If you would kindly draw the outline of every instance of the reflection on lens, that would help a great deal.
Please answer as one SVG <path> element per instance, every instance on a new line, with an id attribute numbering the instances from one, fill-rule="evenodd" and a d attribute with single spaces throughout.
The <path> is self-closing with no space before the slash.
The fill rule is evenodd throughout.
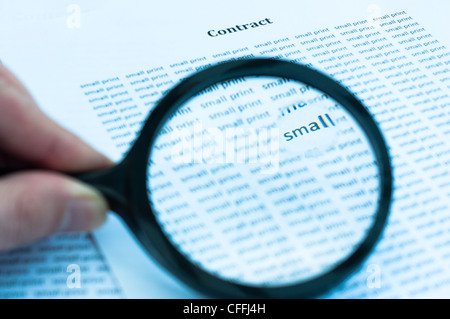
<path id="1" fill-rule="evenodd" d="M 302 282 L 321 275 L 336 266 L 351 254 L 364 239 L 368 230 L 374 222 L 379 194 L 379 178 L 373 150 L 363 130 L 350 114 L 326 94 L 301 83 L 282 78 L 262 77 L 233 78 L 213 85 L 198 94 L 175 112 L 162 129 L 152 148 L 148 176 L 149 199 L 162 228 L 175 247 L 191 261 L 206 271 L 221 278 L 246 285 L 277 287 Z"/>

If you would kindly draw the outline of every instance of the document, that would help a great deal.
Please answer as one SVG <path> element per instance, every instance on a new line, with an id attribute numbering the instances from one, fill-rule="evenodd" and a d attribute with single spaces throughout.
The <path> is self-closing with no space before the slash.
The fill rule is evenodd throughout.
<path id="1" fill-rule="evenodd" d="M 326 73 L 354 93 L 363 103 L 377 122 L 387 141 L 394 166 L 394 198 L 387 226 L 375 250 L 357 272 L 323 298 L 449 298 L 450 215 L 450 37 L 445 27 L 447 5 L 445 0 L 427 4 L 412 4 L 407 1 L 339 1 L 318 1 L 299 4 L 292 1 L 256 1 L 209 4 L 199 2 L 153 4 L 92 1 L 50 6 L 55 1 L 48 1 L 48 7 L 31 8 L 24 14 L 15 4 L 3 5 L 11 14 L 1 24 L 2 35 L 0 59 L 22 79 L 49 115 L 116 161 L 120 161 L 129 149 L 148 115 L 161 97 L 183 78 L 218 62 L 253 57 L 269 57 L 297 62 Z M 195 298 L 199 296 L 175 280 L 143 251 L 121 221 L 111 214 L 106 225 L 92 234 L 60 235 L 10 254 L 0 255 L 0 296 L 4 298 L 43 297 Z M 83 288 L 67 288 L 67 267 L 74 264 L 81 266 Z M 236 176 L 225 191 L 252 194 L 243 176 Z M 195 181 L 186 181 L 186 185 L 208 185 L 208 175 L 183 166 L 184 171 L 198 176 Z M 217 199 L 217 205 L 225 203 L 231 194 L 210 194 L 199 189 L 198 193 Z M 164 194 L 166 199 L 177 192 L 172 184 Z"/>
<path id="2" fill-rule="evenodd" d="M 91 234 L 72 234 L 70 235 L 58 235 L 48 240 L 7 253 L 0 255 L 0 298 L 5 299 L 20 298 L 18 299 L 30 298 L 34 299 L 39 298 L 47 299 L 56 298 L 124 298 L 122 289 L 111 272 L 110 268 L 102 253 L 98 248 Z"/>

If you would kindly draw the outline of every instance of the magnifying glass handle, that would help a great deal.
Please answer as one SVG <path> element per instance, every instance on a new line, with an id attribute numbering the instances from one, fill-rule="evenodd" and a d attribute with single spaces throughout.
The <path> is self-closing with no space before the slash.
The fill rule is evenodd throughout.
<path id="1" fill-rule="evenodd" d="M 23 170 L 7 169 L 2 168 L 1 170 L 0 168 L 0 177 L 1 177 L 14 173 L 22 171 Z"/>
<path id="2" fill-rule="evenodd" d="M 125 176 L 123 167 L 120 164 L 105 170 L 85 173 L 67 174 L 67 175 L 91 186 L 101 192 L 108 202 L 110 209 L 120 215 L 123 219 L 127 219 L 128 214 L 126 214 L 127 208 L 127 202 Z M 12 174 L 27 171 L 23 169 L 10 169 L 0 168 L 0 177 L 6 176 Z"/>
<path id="3" fill-rule="evenodd" d="M 122 168 L 120 164 L 111 168 L 105 170 L 86 173 L 71 174 L 70 176 L 79 180 L 99 190 L 107 200 L 111 210 L 123 217 L 125 217 L 127 208 L 127 201 L 124 170 Z"/>

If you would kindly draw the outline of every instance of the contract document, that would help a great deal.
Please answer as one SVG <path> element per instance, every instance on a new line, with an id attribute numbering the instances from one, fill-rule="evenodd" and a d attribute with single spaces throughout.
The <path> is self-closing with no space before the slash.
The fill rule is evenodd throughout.
<path id="1" fill-rule="evenodd" d="M 160 98 L 182 79 L 218 62 L 256 57 L 269 57 L 297 62 L 321 71 L 339 82 L 359 98 L 377 122 L 388 143 L 394 169 L 394 197 L 387 227 L 374 251 L 357 272 L 322 298 L 449 298 L 450 293 L 450 35 L 446 26 L 449 4 L 445 1 L 422 2 L 400 1 L 229 1 L 218 3 L 165 1 L 161 3 L 134 1 L 77 1 L 73 3 L 47 0 L 37 4 L 20 1 L 0 5 L 0 60 L 22 80 L 47 114 L 118 163 L 130 148 L 145 120 Z M 92 234 L 60 235 L 0 256 L 0 297 L 5 298 L 193 298 L 202 297 L 178 282 L 147 255 L 119 219 L 110 213 L 107 224 Z M 82 288 L 68 287 L 69 265 L 79 265 L 81 272 Z M 243 179 L 237 178 L 232 186 L 243 185 Z M 206 178 L 195 183 L 206 184 Z"/>

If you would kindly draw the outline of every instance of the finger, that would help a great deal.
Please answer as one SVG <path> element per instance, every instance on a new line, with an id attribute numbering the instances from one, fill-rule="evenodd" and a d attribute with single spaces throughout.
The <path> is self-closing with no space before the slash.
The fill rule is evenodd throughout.
<path id="1" fill-rule="evenodd" d="M 106 202 L 96 190 L 55 173 L 41 172 L 34 172 L 13 174 L 0 179 L 0 251 L 6 251 L 46 237 L 58 232 L 77 232 L 90 231 L 98 227 L 105 221 L 108 208 Z"/>
<path id="2" fill-rule="evenodd" d="M 70 172 L 94 170 L 108 167 L 112 165 L 111 161 L 93 149 L 73 134 L 63 128 L 46 116 L 39 108 L 34 100 L 26 89 L 13 74 L 0 64 L 0 144 L 3 151 L 41 167 Z"/>

